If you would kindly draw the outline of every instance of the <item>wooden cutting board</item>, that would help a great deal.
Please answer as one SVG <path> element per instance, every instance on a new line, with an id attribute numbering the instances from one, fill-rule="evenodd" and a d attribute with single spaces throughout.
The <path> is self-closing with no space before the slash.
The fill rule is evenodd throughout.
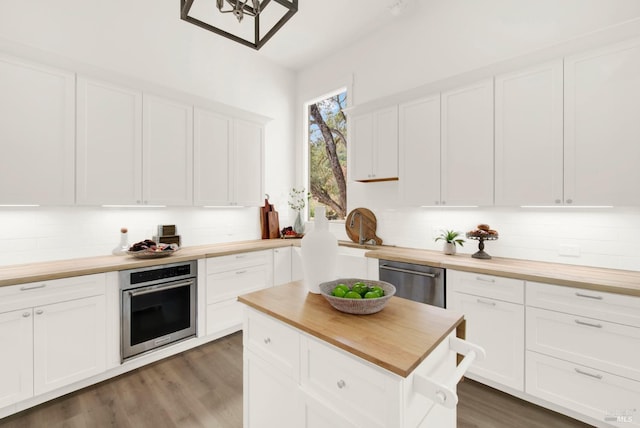
<path id="1" fill-rule="evenodd" d="M 269 204 L 268 199 L 265 199 L 265 204 L 260 209 L 260 215 L 261 237 L 263 239 L 269 239 L 268 215 L 269 211 L 273 211 L 273 205 Z"/>
<path id="2" fill-rule="evenodd" d="M 360 235 L 360 222 L 363 221 L 363 238 L 368 241 L 369 240 L 374 239 L 377 245 L 381 245 L 383 240 L 376 235 L 377 224 L 377 220 L 373 212 L 365 208 L 356 208 L 349 213 L 345 221 L 345 228 L 348 236 L 354 243 L 359 243 Z"/>
<path id="3" fill-rule="evenodd" d="M 278 212 L 274 210 L 267 213 L 269 239 L 279 238 L 280 236 L 279 223 Z"/>

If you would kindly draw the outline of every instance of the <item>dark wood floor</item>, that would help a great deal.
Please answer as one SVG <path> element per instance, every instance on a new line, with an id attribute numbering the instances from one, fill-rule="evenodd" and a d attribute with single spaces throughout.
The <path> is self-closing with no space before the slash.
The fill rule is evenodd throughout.
<path id="1" fill-rule="evenodd" d="M 145 367 L 0 420 L 0 428 L 30 428 L 37 427 L 68 428 L 83 427 L 152 428 L 175 427 L 242 428 L 242 336 L 240 332 L 211 343 Z M 469 380 L 459 383 L 458 428 L 511 428 L 515 427 L 532 428 L 568 428 L 589 426 L 530 404 Z"/>

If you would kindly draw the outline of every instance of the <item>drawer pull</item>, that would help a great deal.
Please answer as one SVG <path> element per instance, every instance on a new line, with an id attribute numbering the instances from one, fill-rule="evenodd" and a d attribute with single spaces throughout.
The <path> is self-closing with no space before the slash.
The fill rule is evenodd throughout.
<path id="1" fill-rule="evenodd" d="M 490 278 L 486 278 L 477 276 L 476 279 L 476 280 L 484 282 L 495 283 L 495 279 Z"/>
<path id="2" fill-rule="evenodd" d="M 604 327 L 600 324 L 589 323 L 587 322 L 581 321 L 577 319 L 576 318 L 575 322 L 580 325 L 597 328 L 601 328 Z"/>
<path id="3" fill-rule="evenodd" d="M 598 374 L 594 374 L 583 371 L 577 368 L 574 368 L 575 371 L 580 374 L 601 380 L 603 377 L 602 375 Z"/>
<path id="4" fill-rule="evenodd" d="M 271 339 L 268 337 L 264 339 L 264 343 L 267 345 L 271 343 Z"/>
<path id="5" fill-rule="evenodd" d="M 241 270 L 243 271 L 236 271 L 237 276 L 238 275 L 244 274 L 248 271 L 244 270 Z"/>
<path id="6" fill-rule="evenodd" d="M 245 258 L 246 256 L 246 254 L 239 254 L 241 255 L 236 255 L 235 258 L 238 259 Z"/>
<path id="7" fill-rule="evenodd" d="M 496 306 L 496 302 L 488 301 L 480 299 L 477 299 L 477 303 L 478 303 L 495 307 Z"/>
<path id="8" fill-rule="evenodd" d="M 41 309 L 39 309 L 34 312 L 38 315 L 44 314 L 42 313 L 45 312 Z"/>
<path id="9" fill-rule="evenodd" d="M 603 300 L 603 297 L 601 296 L 597 296 L 584 294 L 579 292 L 576 292 L 575 294 L 576 296 L 586 298 L 598 300 Z"/>
<path id="10" fill-rule="evenodd" d="M 26 318 L 30 317 L 31 313 L 29 312 L 25 312 L 21 315 Z"/>
<path id="11" fill-rule="evenodd" d="M 45 283 L 41 284 L 32 286 L 23 286 L 19 289 L 22 291 L 26 291 L 38 289 L 45 288 L 47 284 Z"/>
<path id="12" fill-rule="evenodd" d="M 341 389 L 345 388 L 346 384 L 347 383 L 343 380 L 341 379 L 337 382 L 337 386 L 340 390 Z"/>

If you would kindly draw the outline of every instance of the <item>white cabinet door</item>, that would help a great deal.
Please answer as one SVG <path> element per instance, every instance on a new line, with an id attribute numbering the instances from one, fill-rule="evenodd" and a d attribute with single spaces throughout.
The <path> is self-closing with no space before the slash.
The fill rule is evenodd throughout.
<path id="1" fill-rule="evenodd" d="M 142 204 L 142 173 L 141 169 L 142 149 L 142 92 L 118 86 L 110 83 L 79 77 L 77 83 L 77 143 L 76 150 L 77 166 L 76 187 L 78 204 L 92 205 L 115 204 Z"/>
<path id="2" fill-rule="evenodd" d="M 264 126 L 258 123 L 234 118 L 209 111 L 196 108 L 194 114 L 194 204 L 206 206 L 260 206 L 264 198 L 263 186 L 264 178 Z"/>
<path id="3" fill-rule="evenodd" d="M 486 79 L 476 84 L 442 93 L 441 97 L 442 143 L 442 159 L 441 192 L 442 204 L 450 206 L 471 205 L 492 205 L 494 201 L 493 193 L 494 173 L 493 108 L 493 79 Z"/>
<path id="4" fill-rule="evenodd" d="M 350 174 L 351 179 L 357 181 L 375 181 L 394 180 L 398 178 L 398 106 L 393 106 L 370 113 L 351 117 L 353 122 L 350 126 L 351 131 Z"/>
<path id="5" fill-rule="evenodd" d="M 0 131 L 0 146 L 3 154 L 0 158 L 0 204 L 27 204 L 70 205 L 74 203 L 75 91 L 75 74 L 26 62 L 0 55 Z"/>
<path id="6" fill-rule="evenodd" d="M 302 427 L 300 399 L 297 382 L 276 369 L 252 352 L 245 348 L 244 357 L 244 428 L 298 428 Z"/>
<path id="7" fill-rule="evenodd" d="M 0 408 L 7 406 L 31 397 L 33 393 L 33 343 L 32 308 L 15 311 L 0 314 L 0 341 L 2 348 L 0 355 Z"/>
<path id="8" fill-rule="evenodd" d="M 522 391 L 524 387 L 524 309 L 522 305 L 510 303 L 483 297 L 454 292 L 452 301 L 449 307 L 465 314 L 466 324 L 466 340 L 476 344 L 484 348 L 486 352 L 486 360 L 475 362 L 469 370 L 470 377 L 477 375 L 506 386 Z"/>
<path id="9" fill-rule="evenodd" d="M 565 202 L 581 205 L 620 205 L 635 206 L 640 205 L 640 193 L 636 190 L 640 179 L 640 143 L 640 124 L 637 113 L 640 109 L 640 40 L 635 40 L 595 51 L 565 58 Z"/>
<path id="10" fill-rule="evenodd" d="M 349 159 L 350 163 L 350 167 L 349 174 L 354 181 L 364 181 L 371 180 L 373 172 L 374 131 L 373 120 L 373 114 L 364 114 L 366 115 L 354 116 L 350 119 L 352 123 L 350 127 L 352 131 L 352 137 L 350 143 L 352 148 Z"/>
<path id="11" fill-rule="evenodd" d="M 525 205 L 558 205 L 563 203 L 563 68 L 562 59 L 520 71 L 499 76 L 495 80 L 495 204 L 512 206 Z"/>
<path id="12" fill-rule="evenodd" d="M 232 179 L 234 200 L 235 204 L 243 206 L 261 206 L 264 199 L 263 183 L 264 181 L 264 126 L 257 123 L 239 119 L 235 119 L 234 122 L 235 127 L 234 132 L 234 148 L 232 154 L 231 163 L 233 170 Z"/>
<path id="13" fill-rule="evenodd" d="M 230 205 L 229 183 L 230 167 L 229 162 L 230 150 L 230 142 L 232 138 L 232 118 L 209 111 L 196 108 L 194 112 L 194 205 Z"/>
<path id="14" fill-rule="evenodd" d="M 274 280 L 273 282 L 274 286 L 285 284 L 292 281 L 292 247 L 284 247 L 282 248 L 277 248 L 273 250 L 274 258 Z"/>
<path id="15" fill-rule="evenodd" d="M 440 94 L 417 101 L 399 105 L 399 138 L 400 164 L 399 179 L 403 202 L 412 205 L 439 205 L 441 201 L 440 190 Z"/>
<path id="16" fill-rule="evenodd" d="M 100 373 L 105 370 L 106 356 L 105 296 L 95 296 L 87 298 L 48 305 L 34 308 L 34 394 L 41 394 Z"/>
<path id="17" fill-rule="evenodd" d="M 143 146 L 142 165 L 143 181 L 142 188 L 145 203 L 178 206 L 190 206 L 193 201 L 193 106 L 154 96 L 144 95 L 143 100 Z"/>

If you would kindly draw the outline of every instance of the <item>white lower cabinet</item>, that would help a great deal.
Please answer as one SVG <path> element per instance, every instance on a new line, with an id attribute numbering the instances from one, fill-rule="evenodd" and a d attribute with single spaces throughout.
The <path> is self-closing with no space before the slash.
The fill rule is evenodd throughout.
<path id="1" fill-rule="evenodd" d="M 272 250 L 266 250 L 208 258 L 206 262 L 207 277 L 206 282 L 206 335 L 218 334 L 225 331 L 239 331 L 242 327 L 242 304 L 236 301 L 239 295 L 269 287 L 273 285 L 273 255 Z"/>
<path id="2" fill-rule="evenodd" d="M 478 376 L 496 383 L 492 386 L 503 385 L 519 391 L 524 391 L 524 308 L 523 304 L 524 286 L 523 281 L 486 275 L 448 270 L 447 274 L 448 298 L 448 308 L 463 312 L 466 320 L 466 339 L 484 348 L 486 352 L 486 359 L 475 363 L 468 371 L 468 376 L 474 379 Z"/>
<path id="3" fill-rule="evenodd" d="M 106 370 L 106 318 L 105 275 L 93 275 L 4 287 L 0 291 L 1 309 L 16 309 L 0 313 L 0 341 L 2 348 L 0 355 L 0 408 L 48 392 L 101 373 Z"/>
<path id="4" fill-rule="evenodd" d="M 414 390 L 414 377 L 420 374 L 442 380 L 451 376 L 455 369 L 455 353 L 449 349 L 449 339 L 445 339 L 408 377 L 402 377 L 307 334 L 261 312 L 245 307 L 244 331 L 244 428 L 266 427 L 320 428 L 389 427 L 406 428 L 455 426 L 456 410 L 437 405 L 434 401 Z"/>
<path id="5" fill-rule="evenodd" d="M 603 422 L 602 426 L 610 426 L 605 424 L 622 427 L 640 427 L 640 417 L 638 411 L 638 406 L 640 402 L 640 382 L 626 378 L 534 352 L 527 351 L 526 389 L 527 393 L 555 404 Z"/>
<path id="6" fill-rule="evenodd" d="M 283 247 L 281 248 L 277 248 L 273 250 L 274 264 L 273 274 L 274 276 L 273 282 L 274 286 L 285 284 L 292 281 L 292 247 Z"/>
<path id="7" fill-rule="evenodd" d="M 0 354 L 0 408 L 33 396 L 33 342 L 32 309 L 25 309 L 0 314 L 0 342 L 3 348 Z"/>

